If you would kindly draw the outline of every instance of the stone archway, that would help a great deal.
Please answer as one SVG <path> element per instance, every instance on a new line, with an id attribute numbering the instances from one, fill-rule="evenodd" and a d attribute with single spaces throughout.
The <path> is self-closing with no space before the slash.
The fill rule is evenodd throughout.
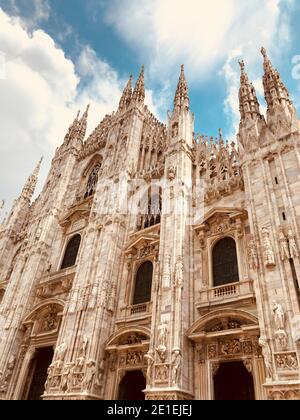
<path id="1" fill-rule="evenodd" d="M 64 301 L 54 298 L 43 302 L 35 306 L 31 312 L 24 319 L 23 324 L 25 332 L 24 334 L 20 352 L 17 361 L 16 372 L 18 372 L 18 376 L 15 380 L 15 385 L 13 395 L 13 399 L 40 399 L 44 391 L 44 387 L 47 377 L 47 371 L 52 361 L 55 345 L 58 337 L 64 305 Z"/>
<path id="2" fill-rule="evenodd" d="M 228 308 L 213 311 L 205 315 L 195 322 L 187 332 L 189 339 L 195 343 L 195 376 L 196 388 L 198 392 L 195 399 L 206 400 L 213 400 L 215 397 L 215 377 L 218 373 L 221 365 L 228 372 L 232 366 L 232 372 L 239 367 L 240 371 L 240 375 L 244 377 L 245 395 L 250 383 L 249 374 L 251 375 L 253 381 L 254 393 L 254 399 L 265 399 L 266 395 L 262 385 L 265 379 L 264 364 L 261 355 L 261 350 L 258 344 L 258 339 L 260 334 L 258 320 L 256 316 L 246 311 Z M 252 390 L 249 390 L 250 399 Z M 225 362 L 228 365 L 224 367 Z"/>
<path id="3" fill-rule="evenodd" d="M 150 330 L 147 328 L 139 326 L 132 326 L 130 327 L 122 328 L 110 337 L 105 348 L 107 356 L 108 364 L 107 368 L 110 374 L 107 377 L 107 382 L 105 399 L 110 399 L 114 400 L 119 398 L 120 388 L 124 381 L 131 381 L 133 375 L 139 375 L 139 385 L 136 390 L 139 395 L 146 387 L 145 371 L 146 367 L 145 354 L 149 351 L 150 335 Z M 141 391 L 142 384 L 145 384 L 145 388 Z M 131 372 L 140 372 L 135 374 Z"/>
<path id="4" fill-rule="evenodd" d="M 134 370 L 130 371 L 127 371 L 124 376 L 120 382 L 118 390 L 118 400 L 131 401 L 129 400 L 136 401 L 141 400 L 145 400 L 145 396 L 144 391 L 146 387 L 146 379 L 141 370 Z"/>

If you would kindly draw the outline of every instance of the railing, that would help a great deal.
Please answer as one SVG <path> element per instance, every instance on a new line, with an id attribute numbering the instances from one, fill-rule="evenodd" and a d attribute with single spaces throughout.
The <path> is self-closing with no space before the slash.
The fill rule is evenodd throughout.
<path id="1" fill-rule="evenodd" d="M 218 288 L 214 290 L 214 297 L 216 298 L 235 295 L 237 294 L 237 286 L 235 285 L 229 285 L 231 286 L 226 286 Z"/>
<path id="2" fill-rule="evenodd" d="M 239 282 L 235 283 L 228 284 L 223 286 L 205 289 L 200 291 L 200 296 L 197 302 L 197 307 L 202 308 L 206 306 L 216 305 L 227 301 L 230 302 L 233 300 L 239 300 L 249 298 L 254 298 L 253 280 L 244 280 Z"/>
<path id="3" fill-rule="evenodd" d="M 145 304 L 141 304 L 132 306 L 131 309 L 131 315 L 142 313 L 143 313 L 147 312 L 148 308 L 148 304 L 146 302 Z"/>
<path id="4" fill-rule="evenodd" d="M 149 303 L 146 303 L 124 307 L 121 310 L 121 318 L 127 318 L 138 317 L 149 316 L 151 312 L 151 302 L 147 302 Z"/>

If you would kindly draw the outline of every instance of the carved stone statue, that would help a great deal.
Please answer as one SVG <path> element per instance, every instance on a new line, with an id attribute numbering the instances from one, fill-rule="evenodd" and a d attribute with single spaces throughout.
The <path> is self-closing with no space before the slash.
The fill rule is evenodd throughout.
<path id="1" fill-rule="evenodd" d="M 299 253 L 298 248 L 296 242 L 295 236 L 291 228 L 288 231 L 288 235 L 289 247 L 291 258 L 296 259 L 294 258 L 299 258 Z"/>
<path id="2" fill-rule="evenodd" d="M 144 357 L 147 363 L 147 370 L 146 372 L 147 384 L 150 388 L 152 385 L 152 374 L 154 362 L 154 352 L 151 350 L 148 351 L 148 352 Z"/>
<path id="3" fill-rule="evenodd" d="M 270 347 L 265 337 L 260 337 L 259 340 L 259 344 L 262 348 L 262 354 L 263 356 L 266 369 L 266 375 L 268 379 L 272 379 L 273 375 L 272 355 Z"/>
<path id="4" fill-rule="evenodd" d="M 86 365 L 85 374 L 82 385 L 83 392 L 90 392 L 92 388 L 93 382 L 96 372 L 96 364 L 95 360 L 91 359 L 86 363 Z"/>
<path id="5" fill-rule="evenodd" d="M 181 373 L 181 368 L 182 358 L 181 351 L 179 348 L 175 348 L 172 352 L 172 383 L 174 386 L 178 386 L 179 384 Z"/>
<path id="6" fill-rule="evenodd" d="M 60 365 L 64 362 L 67 350 L 67 344 L 64 342 L 61 344 L 56 348 L 54 360 L 60 364 Z"/>
<path id="7" fill-rule="evenodd" d="M 250 269 L 256 270 L 258 267 L 258 261 L 257 250 L 255 240 L 253 236 L 251 236 L 248 247 L 248 260 Z"/>
<path id="8" fill-rule="evenodd" d="M 275 302 L 273 304 L 273 310 L 274 322 L 276 330 L 284 330 L 285 328 L 285 314 L 283 309 L 281 305 Z"/>
<path id="9" fill-rule="evenodd" d="M 262 234 L 263 242 L 264 256 L 265 266 L 268 267 L 272 267 L 276 265 L 275 260 L 275 258 L 271 243 L 269 230 L 267 227 L 263 227 L 265 228 L 262 228 Z"/>
<path id="10" fill-rule="evenodd" d="M 175 287 L 180 288 L 184 287 L 183 286 L 183 263 L 182 256 L 178 256 L 177 259 L 176 263 L 175 278 Z"/>
<path id="11" fill-rule="evenodd" d="M 164 362 L 166 357 L 167 347 L 167 340 L 168 328 L 167 324 L 163 323 L 158 327 L 158 346 L 156 350 L 159 355 L 160 359 Z"/>
<path id="12" fill-rule="evenodd" d="M 165 256 L 164 267 L 163 278 L 162 282 L 163 284 L 163 288 L 168 288 L 172 285 L 170 284 L 171 280 L 171 273 L 170 262 L 171 258 L 170 254 L 168 254 Z"/>
<path id="13" fill-rule="evenodd" d="M 273 313 L 275 328 L 275 337 L 279 345 L 284 350 L 287 346 L 287 335 L 285 329 L 285 314 L 283 309 L 281 305 L 275 302 L 273 304 Z"/>
<path id="14" fill-rule="evenodd" d="M 287 240 L 285 236 L 282 227 L 279 232 L 279 238 L 280 252 L 280 256 L 282 261 L 288 260 L 290 258 L 290 254 Z"/>

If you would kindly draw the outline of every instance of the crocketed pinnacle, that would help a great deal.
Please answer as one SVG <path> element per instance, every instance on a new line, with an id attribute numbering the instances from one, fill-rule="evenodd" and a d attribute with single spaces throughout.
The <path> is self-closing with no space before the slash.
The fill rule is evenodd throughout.
<path id="1" fill-rule="evenodd" d="M 240 82 L 239 99 L 239 104 L 241 117 L 242 121 L 248 114 L 252 117 L 256 115 L 261 115 L 260 113 L 259 102 L 258 102 L 255 89 L 252 83 L 249 81 L 248 76 L 245 71 L 245 65 L 244 61 L 240 61 L 239 63 L 241 70 Z"/>
<path id="2" fill-rule="evenodd" d="M 123 92 L 122 96 L 120 100 L 119 106 L 119 110 L 122 111 L 128 108 L 130 104 L 132 97 L 132 83 L 133 77 L 131 74 L 130 77 Z"/>
<path id="3" fill-rule="evenodd" d="M 145 69 L 143 64 L 141 71 L 141 72 L 137 81 L 135 87 L 132 97 L 133 101 L 138 104 L 143 104 L 145 99 L 145 88 L 144 73 Z"/>
<path id="4" fill-rule="evenodd" d="M 264 72 L 263 81 L 265 97 L 269 109 L 273 108 L 274 105 L 287 103 L 292 104 L 292 102 L 289 96 L 289 93 L 282 81 L 279 72 L 275 69 L 274 69 L 270 60 L 267 54 L 266 49 L 262 47 L 261 52 L 264 58 Z"/>
<path id="5" fill-rule="evenodd" d="M 33 172 L 29 177 L 26 182 L 21 194 L 21 198 L 25 199 L 25 200 L 30 202 L 34 193 L 37 183 L 40 170 L 41 164 L 43 160 L 43 156 L 39 161 Z"/>
<path id="6" fill-rule="evenodd" d="M 84 139 L 86 134 L 87 124 L 88 120 L 88 116 L 90 105 L 88 105 L 78 125 L 78 135 L 77 137 L 82 143 Z"/>
<path id="7" fill-rule="evenodd" d="M 182 65 L 181 68 L 181 72 L 174 100 L 174 111 L 186 110 L 187 111 L 189 110 L 190 104 L 189 97 L 188 88 L 184 72 L 184 65 Z"/>

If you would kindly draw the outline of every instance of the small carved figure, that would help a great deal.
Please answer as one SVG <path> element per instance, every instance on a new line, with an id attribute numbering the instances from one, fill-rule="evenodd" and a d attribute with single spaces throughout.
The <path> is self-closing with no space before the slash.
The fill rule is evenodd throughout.
<path id="1" fill-rule="evenodd" d="M 87 392 L 91 391 L 94 378 L 94 377 L 96 373 L 96 364 L 95 360 L 91 359 L 87 362 L 86 366 L 85 375 L 83 381 L 82 388 L 83 386 L 83 392 Z"/>
<path id="2" fill-rule="evenodd" d="M 281 305 L 275 302 L 273 303 L 273 307 L 274 321 L 277 332 L 279 330 L 284 330 L 285 328 L 285 314 L 283 309 Z"/>
<path id="3" fill-rule="evenodd" d="M 290 258 L 290 254 L 287 240 L 285 236 L 282 227 L 279 232 L 279 236 L 280 252 L 280 256 L 282 261 L 288 260 Z"/>
<path id="4" fill-rule="evenodd" d="M 266 267 L 271 267 L 276 265 L 275 260 L 274 254 L 271 243 L 269 229 L 266 227 L 262 228 L 263 245 L 264 251 L 264 255 L 265 263 Z"/>
<path id="5" fill-rule="evenodd" d="M 291 228 L 288 231 L 288 237 L 290 254 L 293 259 L 299 258 L 299 253 L 298 248 L 296 242 L 295 236 Z"/>
<path id="6" fill-rule="evenodd" d="M 154 352 L 151 350 L 148 351 L 148 352 L 144 357 L 147 363 L 147 372 L 146 370 L 147 384 L 148 386 L 152 386 L 152 373 L 154 362 Z"/>
<path id="7" fill-rule="evenodd" d="M 179 384 L 181 372 L 181 366 L 182 358 L 181 351 L 179 348 L 175 348 L 172 352 L 172 384 L 175 386 Z"/>
<path id="8" fill-rule="evenodd" d="M 263 356 L 266 369 L 266 374 L 267 378 L 272 379 L 273 374 L 272 357 L 271 349 L 270 348 L 265 337 L 260 337 L 259 340 L 259 344 L 262 348 L 262 354 Z"/>
<path id="9" fill-rule="evenodd" d="M 248 246 L 248 260 L 250 269 L 252 269 L 254 270 L 258 268 L 258 261 L 256 244 L 253 236 L 252 236 Z"/>

